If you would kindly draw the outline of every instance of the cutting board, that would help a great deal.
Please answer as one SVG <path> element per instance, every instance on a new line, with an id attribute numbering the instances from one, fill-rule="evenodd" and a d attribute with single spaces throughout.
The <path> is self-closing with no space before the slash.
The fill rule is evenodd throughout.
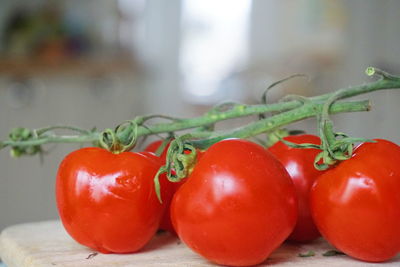
<path id="1" fill-rule="evenodd" d="M 175 237 L 166 232 L 156 235 L 146 247 L 138 253 L 121 255 L 113 254 L 100 254 L 78 244 L 68 236 L 59 221 L 47 221 L 10 226 L 1 232 L 0 239 L 0 256 L 4 263 L 9 267 L 70 266 L 76 267 L 85 266 L 136 266 L 145 267 L 149 266 L 174 267 L 178 266 L 191 267 L 216 266 L 193 252 Z M 348 266 L 354 267 L 361 266 L 400 266 L 400 256 L 387 263 L 374 264 L 358 261 L 344 255 L 326 257 L 321 254 L 333 248 L 321 238 L 310 244 L 304 245 L 286 243 L 274 252 L 270 256 L 261 266 L 294 266 L 298 267 L 311 266 L 335 266 L 339 267 Z M 311 250 L 317 255 L 311 257 L 299 257 L 298 253 L 306 253 Z"/>

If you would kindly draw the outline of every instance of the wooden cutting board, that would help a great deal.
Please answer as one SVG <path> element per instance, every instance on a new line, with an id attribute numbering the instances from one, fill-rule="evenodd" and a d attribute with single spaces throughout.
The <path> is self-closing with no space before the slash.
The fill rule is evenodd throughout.
<path id="1" fill-rule="evenodd" d="M 78 244 L 69 237 L 58 220 L 17 225 L 6 228 L 0 235 L 0 257 L 8 267 L 71 266 L 75 267 L 86 266 L 136 266 L 145 267 L 150 266 L 193 267 L 216 266 L 194 253 L 175 237 L 167 233 L 158 234 L 141 252 L 124 255 L 95 253 L 95 252 Z M 261 266 L 320 266 L 326 267 L 331 266 L 341 267 L 346 266 L 400 266 L 400 256 L 389 262 L 378 264 L 374 264 L 358 261 L 344 255 L 325 257 L 321 254 L 333 248 L 323 240 L 319 239 L 313 243 L 305 245 L 291 244 L 284 244 L 272 254 Z M 305 253 L 311 250 L 317 255 L 311 257 L 299 257 L 298 253 Z"/>

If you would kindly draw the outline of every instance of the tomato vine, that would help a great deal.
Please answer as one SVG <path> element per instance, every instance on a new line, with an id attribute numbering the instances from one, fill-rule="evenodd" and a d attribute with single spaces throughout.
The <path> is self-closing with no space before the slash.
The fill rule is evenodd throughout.
<path id="1" fill-rule="evenodd" d="M 312 117 L 317 117 L 319 133 L 322 141 L 320 148 L 322 152 L 316 157 L 316 167 L 324 169 L 338 161 L 347 159 L 351 156 L 353 144 L 357 142 L 366 141 L 366 139 L 349 137 L 342 133 L 333 132 L 333 122 L 328 115 L 337 113 L 367 111 L 371 110 L 369 100 L 359 101 L 338 101 L 355 96 L 384 89 L 400 88 L 400 77 L 392 75 L 376 68 L 369 67 L 366 71 L 367 75 L 380 77 L 376 81 L 335 91 L 335 92 L 312 97 L 307 97 L 292 95 L 286 97 L 277 103 L 265 104 L 266 93 L 262 97 L 264 104 L 249 105 L 238 103 L 226 103 L 215 107 L 203 115 L 195 118 L 177 118 L 161 115 L 140 116 L 119 125 L 114 129 L 107 129 L 100 131 L 93 129 L 89 130 L 68 126 L 53 126 L 37 129 L 17 128 L 12 130 L 8 139 L 0 142 L 0 149 L 11 147 L 11 156 L 18 157 L 24 155 L 34 155 L 42 152 L 42 145 L 49 143 L 91 143 L 117 153 L 132 149 L 140 137 L 165 133 L 172 134 L 183 143 L 195 148 L 204 149 L 221 140 L 234 137 L 241 138 L 248 138 L 264 133 L 272 133 L 284 126 L 297 121 Z M 224 131 L 213 131 L 214 125 L 221 121 L 259 114 L 259 120 L 253 121 L 246 125 Z M 182 152 L 182 146 L 171 146 L 168 161 L 171 162 L 175 161 L 178 154 L 172 151 L 178 149 Z M 76 134 L 60 135 L 54 133 L 55 130 L 69 130 Z M 184 130 L 196 129 L 180 138 L 175 133 Z M 168 121 L 154 124 L 149 124 L 150 119 L 160 118 Z M 285 142 L 290 146 L 310 148 L 310 144 L 292 144 Z M 178 170 L 177 177 L 182 179 L 184 164 L 175 164 L 175 166 L 182 165 L 182 170 Z M 180 156 L 179 162 L 185 161 L 185 157 Z M 263 116 L 267 113 L 274 113 L 270 116 Z M 164 170 L 170 173 L 168 166 Z M 280 83 L 288 78 L 273 84 Z M 290 78 L 300 75 L 294 75 Z"/>

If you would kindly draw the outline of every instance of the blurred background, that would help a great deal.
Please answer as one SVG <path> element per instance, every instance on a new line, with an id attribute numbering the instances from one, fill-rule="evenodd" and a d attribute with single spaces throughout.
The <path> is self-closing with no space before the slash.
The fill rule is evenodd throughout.
<path id="1" fill-rule="evenodd" d="M 110 127 L 140 114 L 157 113 L 188 117 L 198 115 L 225 99 L 257 104 L 263 91 L 271 83 L 294 73 L 304 73 L 310 76 L 309 80 L 298 78 L 272 89 L 270 101 L 278 99 L 287 93 L 307 95 L 319 94 L 337 89 L 370 81 L 363 71 L 369 66 L 375 66 L 393 73 L 400 74 L 400 1 L 392 0 L 297 0 L 219 0 L 215 1 L 193 0 L 30 0 L 0 0 L 0 140 L 5 139 L 10 129 L 19 126 L 35 128 L 57 124 L 74 125 L 89 129 L 95 126 L 99 129 Z M 58 165 L 65 154 L 77 148 L 77 145 L 51 145 L 46 147 L 49 152 L 42 164 L 38 157 L 11 159 L 6 150 L 0 152 L 0 230 L 11 224 L 57 218 L 54 193 L 54 182 Z M 361 97 L 372 99 L 373 111 L 367 114 L 345 114 L 334 116 L 336 130 L 362 137 L 383 137 L 400 143 L 399 116 L 400 92 L 386 91 Z M 315 120 L 311 119 L 292 126 L 315 132 Z"/>

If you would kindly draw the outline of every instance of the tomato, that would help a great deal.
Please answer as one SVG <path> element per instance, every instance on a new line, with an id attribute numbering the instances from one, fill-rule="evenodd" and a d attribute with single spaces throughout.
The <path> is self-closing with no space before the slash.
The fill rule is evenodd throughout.
<path id="1" fill-rule="evenodd" d="M 162 217 L 159 227 L 159 229 L 167 231 L 175 235 L 176 235 L 176 232 L 172 224 L 170 214 L 170 201 L 167 202 L 169 203 L 166 203 L 167 208 L 166 208 L 163 216 Z M 173 194 L 175 193 L 180 186 L 181 185 L 185 182 L 185 178 L 181 181 L 173 184 L 175 184 L 173 187 Z"/>
<path id="2" fill-rule="evenodd" d="M 170 211 L 169 207 L 170 205 L 170 201 L 165 202 L 166 208 L 161 220 L 159 228 L 163 230 L 165 230 L 173 234 L 176 234 L 171 221 L 170 216 Z M 163 142 L 162 140 L 158 140 L 151 143 L 146 147 L 144 151 L 151 152 L 156 152 L 159 147 Z M 184 179 L 177 183 L 172 183 L 172 193 L 173 195 L 176 191 L 180 186 L 180 185 L 184 183 L 185 179 Z M 166 160 L 167 151 L 169 146 L 169 144 L 168 144 L 160 156 L 161 161 L 165 164 Z"/>
<path id="3" fill-rule="evenodd" d="M 319 232 L 313 221 L 310 209 L 309 200 L 309 196 L 311 188 L 314 182 L 323 172 L 318 170 L 314 166 L 314 159 L 321 150 L 310 148 L 311 149 L 294 148 L 287 146 L 282 142 L 278 142 L 269 148 L 269 151 L 283 164 L 293 180 L 297 192 L 298 202 L 298 218 L 296 226 L 288 239 L 293 241 L 304 242 L 313 240 L 320 236 Z M 285 137 L 284 140 L 298 144 L 307 143 L 320 145 L 320 141 L 319 137 L 312 135 L 295 135 Z"/>
<path id="4" fill-rule="evenodd" d="M 276 249 L 288 236 L 294 228 L 297 217 L 297 203 L 295 190 L 288 173 L 279 161 L 261 146 L 245 140 L 235 139 L 229 139 L 214 144 L 204 153 L 187 180 L 174 195 L 171 206 L 171 215 L 173 224 L 179 237 L 192 249 L 209 260 L 222 265 L 241 266 L 255 265 L 264 261 L 272 251 Z"/>
<path id="5" fill-rule="evenodd" d="M 165 206 L 158 201 L 154 188 L 153 179 L 161 165 L 160 159 L 154 155 L 129 152 L 114 154 L 104 149 L 91 147 L 77 150 L 66 156 L 59 167 L 56 183 L 56 195 L 58 211 L 64 226 L 68 233 L 79 243 L 103 253 L 125 253 L 134 252 L 142 248 L 152 237 L 158 228 Z M 161 183 L 163 190 L 168 190 L 168 181 L 162 176 Z M 167 197 L 165 193 L 163 197 Z"/>
<path id="6" fill-rule="evenodd" d="M 160 147 L 163 142 L 162 140 L 157 140 L 155 141 L 154 141 L 147 146 L 144 150 L 144 151 L 153 152 L 155 153 L 159 147 Z M 168 148 L 169 144 L 168 144 L 166 148 L 164 150 L 162 154 L 166 155 L 166 152 Z"/>
<path id="7" fill-rule="evenodd" d="M 385 140 L 377 140 L 377 143 L 365 143 L 356 148 L 352 157 L 326 172 L 318 178 L 311 190 L 311 208 L 314 219 L 322 235 L 335 247 L 351 257 L 370 262 L 379 262 L 387 260 L 395 256 L 400 250 L 400 164 L 400 146 Z"/>

